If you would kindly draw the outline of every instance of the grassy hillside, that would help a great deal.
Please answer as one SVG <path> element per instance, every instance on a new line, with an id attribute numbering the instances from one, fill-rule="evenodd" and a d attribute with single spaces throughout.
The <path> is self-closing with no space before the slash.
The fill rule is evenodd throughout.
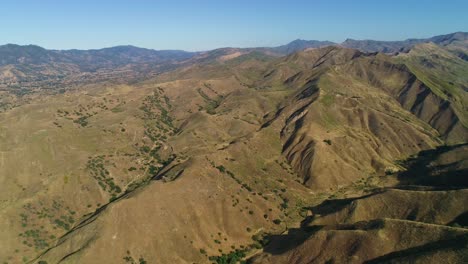
<path id="1" fill-rule="evenodd" d="M 428 70 L 421 58 L 433 52 L 430 44 L 406 54 L 394 57 L 337 47 L 310 49 L 279 58 L 255 50 L 225 49 L 199 54 L 185 63 L 174 65 L 153 76 L 138 76 L 130 82 L 125 75 L 118 79 L 101 79 L 51 93 L 40 90 L 23 95 L 7 91 L 1 93 L 0 130 L 0 224 L 5 227 L 0 232 L 0 260 L 9 263 L 221 263 L 253 257 L 254 262 L 299 263 L 318 257 L 324 261 L 353 262 L 388 260 L 400 257 L 410 259 L 447 258 L 457 262 L 464 251 L 453 244 L 465 241 L 466 231 L 463 220 L 465 190 L 461 179 L 453 186 L 441 185 L 442 181 L 461 175 L 440 176 L 439 172 L 464 171 L 464 146 L 436 148 L 440 145 L 466 141 L 465 116 L 460 107 L 466 107 L 462 91 L 464 62 L 450 52 L 431 58 L 438 65 Z M 382 245 L 383 251 L 372 250 L 371 245 Z M 432 149 L 436 149 L 434 158 L 427 158 Z M 454 74 L 438 78 L 447 70 Z M 443 245 L 442 249 L 435 249 L 433 245 Z M 130 72 L 140 69 L 132 65 Z"/>
<path id="2" fill-rule="evenodd" d="M 467 114 L 467 110 L 466 106 L 468 102 L 467 88 L 468 80 L 468 62 L 459 58 L 445 49 L 434 44 L 423 44 L 415 47 L 407 54 L 401 54 L 398 58 L 410 68 L 412 72 L 434 92 L 440 97 L 451 102 L 465 127 L 468 127 Z"/>

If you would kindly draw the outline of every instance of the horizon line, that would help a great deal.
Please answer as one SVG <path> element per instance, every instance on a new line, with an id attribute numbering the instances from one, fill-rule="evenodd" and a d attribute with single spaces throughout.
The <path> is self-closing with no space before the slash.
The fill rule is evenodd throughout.
<path id="1" fill-rule="evenodd" d="M 49 48 L 36 44 L 22 44 L 10 43 L 0 44 L 0 47 L 10 45 L 21 46 L 19 47 L 33 46 L 41 48 L 46 50 L 53 51 L 93 51 L 113 48 L 120 47 L 131 47 L 156 51 L 175 51 L 195 53 L 206 52 L 221 49 L 231 48 L 236 49 L 274 48 L 287 45 L 292 43 L 296 41 L 309 41 L 326 42 L 330 42 L 331 44 L 340 45 L 349 40 L 360 41 L 366 41 L 389 42 L 402 42 L 412 40 L 426 40 L 435 37 L 457 34 L 458 33 L 468 34 L 468 31 L 455 31 L 450 33 L 434 35 L 426 37 L 420 38 L 409 38 L 398 40 L 382 40 L 367 38 L 363 39 L 359 39 L 347 38 L 343 41 L 339 42 L 329 41 L 331 40 L 306 39 L 298 38 L 288 42 L 284 44 L 273 46 L 246 46 L 242 47 L 230 46 L 223 46 L 215 48 L 202 50 L 176 49 L 161 49 L 144 47 L 136 45 L 130 44 L 125 44 L 109 46 L 99 48 L 79 49 L 81 48 L 59 49 Z"/>

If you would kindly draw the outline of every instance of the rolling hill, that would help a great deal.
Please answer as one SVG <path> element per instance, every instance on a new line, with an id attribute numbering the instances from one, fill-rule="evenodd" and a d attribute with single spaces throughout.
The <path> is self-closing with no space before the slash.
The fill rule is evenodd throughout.
<path id="1" fill-rule="evenodd" d="M 276 48 L 224 48 L 206 52 L 156 51 L 128 46 L 86 51 L 52 51 L 33 46 L 0 46 L 2 89 L 0 96 L 0 223 L 0 260 L 9 263 L 232 263 L 243 260 L 253 263 L 347 263 L 417 262 L 421 263 L 464 262 L 467 253 L 466 182 L 468 129 L 466 92 L 468 63 L 460 54 L 467 48 L 464 32 L 450 35 L 390 45 L 388 49 L 357 45 L 352 48 L 326 42 L 298 41 Z"/>

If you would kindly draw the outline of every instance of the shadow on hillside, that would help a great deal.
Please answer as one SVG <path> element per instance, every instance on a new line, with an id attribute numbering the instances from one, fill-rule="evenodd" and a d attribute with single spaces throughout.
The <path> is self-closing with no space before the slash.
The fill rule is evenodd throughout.
<path id="1" fill-rule="evenodd" d="M 460 153 L 465 153 L 465 149 L 468 145 L 468 143 L 451 146 L 442 146 L 435 149 L 423 151 L 416 156 L 405 161 L 402 164 L 407 170 L 396 175 L 399 181 L 398 185 L 394 187 L 400 189 L 433 191 L 437 190 L 458 189 L 468 187 L 468 168 Z M 319 205 L 307 208 L 315 214 L 306 218 L 301 222 L 301 228 L 289 229 L 287 234 L 267 236 L 268 245 L 264 248 L 264 252 L 276 255 L 286 252 L 302 244 L 319 230 L 331 229 L 340 230 L 369 230 L 382 228 L 383 224 L 381 220 L 364 221 L 352 224 L 331 226 L 317 226 L 311 225 L 314 219 L 314 215 L 325 216 L 339 211 L 348 206 L 355 201 L 369 197 L 383 192 L 389 188 L 382 188 L 363 196 L 353 198 L 326 200 Z M 404 250 L 390 253 L 373 260 L 368 261 L 368 263 L 379 263 L 383 261 L 396 260 L 403 257 L 412 257 L 420 254 L 433 252 L 439 250 L 455 250 L 467 245 L 468 239 L 468 235 L 463 235 L 451 239 L 443 240 Z M 461 214 L 452 221 L 453 225 L 466 226 L 468 223 L 468 211 Z M 441 155 L 446 155 L 441 159 Z"/>
<path id="2" fill-rule="evenodd" d="M 385 225 L 384 221 L 381 219 L 376 219 L 368 221 L 362 221 L 351 224 L 345 224 L 326 226 L 319 225 L 303 226 L 299 228 L 289 229 L 288 234 L 276 235 L 270 235 L 265 237 L 266 241 L 270 241 L 267 245 L 263 250 L 265 252 L 270 254 L 275 255 L 281 254 L 297 247 L 304 243 L 308 239 L 314 235 L 321 230 L 360 230 L 365 231 L 382 229 Z"/>
<path id="3" fill-rule="evenodd" d="M 468 211 L 465 212 L 459 215 L 455 218 L 449 223 L 447 224 L 450 226 L 460 226 L 466 228 L 468 228 Z"/>
<path id="4" fill-rule="evenodd" d="M 339 211 L 346 207 L 353 202 L 358 200 L 367 198 L 380 193 L 384 191 L 383 189 L 381 190 L 377 190 L 374 192 L 363 196 L 351 198 L 341 199 L 326 200 L 316 206 L 306 208 L 315 214 L 314 215 L 307 217 L 302 221 L 301 226 L 308 226 L 313 220 L 315 215 L 325 216 Z"/>
<path id="5" fill-rule="evenodd" d="M 463 234 L 450 239 L 440 240 L 433 242 L 399 251 L 393 252 L 365 262 L 363 263 L 370 264 L 387 262 L 389 263 L 406 262 L 411 263 L 411 259 L 425 254 L 438 252 L 446 250 L 454 251 L 457 250 L 465 250 L 468 245 L 468 234 Z"/>
<path id="6" fill-rule="evenodd" d="M 396 175 L 399 182 L 394 188 L 410 190 L 427 190 L 425 191 L 437 190 L 458 189 L 468 187 L 468 168 L 466 164 L 461 164 L 464 162 L 463 157 L 458 156 L 461 152 L 468 151 L 468 143 L 450 146 L 441 146 L 435 149 L 421 151 L 418 155 L 403 162 L 402 164 L 407 170 Z M 326 200 L 319 205 L 307 208 L 315 215 L 325 216 L 341 210 L 355 201 L 373 196 L 383 192 L 388 188 L 382 188 L 364 196 L 342 199 Z M 444 154 L 446 155 L 445 159 L 454 160 L 446 164 L 440 165 L 438 159 Z M 306 226 L 313 221 L 313 216 L 303 219 L 302 226 Z"/>
<path id="7" fill-rule="evenodd" d="M 274 255 L 281 254 L 298 246 L 305 242 L 306 240 L 318 231 L 322 229 L 322 226 L 312 226 L 308 227 L 294 228 L 288 230 L 288 234 L 273 235 L 269 235 L 264 238 L 270 242 L 264 247 L 263 251 Z"/>
<path id="8" fill-rule="evenodd" d="M 427 150 L 419 152 L 417 156 L 404 161 L 402 165 L 407 169 L 396 176 L 399 181 L 398 186 L 412 185 L 429 186 L 441 188 L 455 189 L 468 187 L 468 168 L 461 163 L 464 162 L 463 157 L 457 157 L 457 152 L 468 146 L 468 143 L 450 146 L 441 146 L 435 149 Z M 454 161 L 447 164 L 437 164 L 441 155 L 444 155 L 450 159 Z"/>

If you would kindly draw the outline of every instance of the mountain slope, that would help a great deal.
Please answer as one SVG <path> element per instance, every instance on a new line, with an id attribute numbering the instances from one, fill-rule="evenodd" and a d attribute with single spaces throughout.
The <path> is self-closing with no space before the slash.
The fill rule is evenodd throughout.
<path id="1" fill-rule="evenodd" d="M 468 109 L 466 107 L 468 100 L 468 95 L 466 92 L 466 85 L 468 82 L 468 63 L 451 53 L 448 49 L 432 44 L 423 44 L 415 46 L 408 54 L 399 54 L 398 59 L 410 68 L 421 81 L 426 86 L 442 100 L 439 104 L 451 109 L 453 113 L 446 117 L 448 119 L 455 115 L 461 125 L 467 127 L 468 122 L 466 113 Z M 454 132 L 459 128 L 453 127 L 454 133 L 458 133 L 461 139 L 461 142 L 466 141 L 466 135 L 463 139 L 463 132 Z M 434 117 L 432 120 L 436 121 Z"/>
<path id="2" fill-rule="evenodd" d="M 0 93 L 0 210 L 0 261 L 11 263 L 177 263 L 221 263 L 253 257 L 251 261 L 268 263 L 343 262 L 416 261 L 434 263 L 440 260 L 461 261 L 466 254 L 466 145 L 451 144 L 466 141 L 467 129 L 464 124 L 463 75 L 465 62 L 446 47 L 425 44 L 398 56 L 370 53 L 336 46 L 307 49 L 283 57 L 256 49 L 227 48 L 196 54 L 190 59 L 165 63 L 153 68 L 150 62 L 111 67 L 112 78 L 78 80 L 55 93 L 40 90 L 19 96 L 7 90 Z M 102 61 L 107 64 L 108 53 L 128 52 L 126 46 L 96 55 L 83 55 L 83 61 Z M 136 50 L 122 56 L 122 61 L 133 61 L 148 56 L 146 50 Z M 124 69 L 135 74 L 133 79 L 122 73 Z M 34 67 L 27 64 L 14 67 Z"/>
<path id="3" fill-rule="evenodd" d="M 325 41 L 307 40 L 297 39 L 285 45 L 280 46 L 272 48 L 270 48 L 271 51 L 278 54 L 284 55 L 288 55 L 293 53 L 296 52 L 310 48 L 318 48 L 322 47 L 335 45 L 335 43 L 329 41 Z"/>
<path id="4" fill-rule="evenodd" d="M 467 250 L 466 207 L 464 201 L 466 197 L 466 152 L 467 148 L 466 144 L 452 147 L 443 147 L 423 153 L 410 162 L 410 164 L 418 163 L 418 166 L 409 165 L 398 177 L 416 176 L 427 183 L 428 178 L 440 177 L 447 186 L 435 188 L 414 185 L 408 186 L 403 180 L 398 189 L 374 189 L 372 194 L 345 199 L 332 199 L 310 208 L 312 215 L 303 222 L 301 228 L 289 231 L 287 235 L 272 237 L 272 242 L 264 249 L 264 253 L 255 256 L 250 262 L 255 263 L 297 263 L 320 262 L 375 263 L 431 263 L 446 262 L 461 263 L 465 261 Z M 437 167 L 448 162 L 447 158 L 453 160 L 461 160 L 463 164 L 449 171 L 434 171 L 435 175 L 430 175 L 424 170 L 430 167 Z M 453 173 L 458 174 L 458 177 L 446 177 Z M 462 178 L 465 184 L 458 184 Z M 450 190 L 454 186 L 461 189 Z"/>
<path id="5" fill-rule="evenodd" d="M 311 70 L 288 72 L 292 77 L 287 79 L 287 85 L 301 87 L 290 101 L 286 101 L 274 118 L 280 127 L 284 146 L 283 153 L 298 174 L 302 176 L 306 184 L 313 189 L 335 188 L 344 183 L 350 183 L 366 175 L 399 169 L 393 164 L 393 160 L 403 158 L 422 149 L 430 148 L 438 144 L 436 139 L 437 133 L 427 126 L 415 119 L 414 115 L 433 126 L 442 136 L 450 141 L 466 141 L 467 129 L 460 122 L 453 109 L 442 106 L 443 99 L 439 98 L 420 82 L 412 72 L 403 65 L 394 63 L 391 58 L 381 55 L 368 55 L 356 53 L 355 51 L 335 48 L 326 48 L 307 52 L 287 59 L 289 65 L 291 58 L 296 65 L 302 64 L 304 59 L 309 63 Z M 409 94 L 420 94 L 423 88 L 425 96 L 420 99 Z M 330 65 L 324 64 L 319 60 L 327 56 L 331 58 L 326 60 Z M 450 119 L 434 118 L 433 116 L 455 116 Z M 269 81 L 273 81 L 273 75 L 268 75 Z M 318 178 L 318 175 L 329 175 L 325 177 Z M 329 160 L 335 161 L 332 167 Z M 274 74 L 280 74 L 278 69 Z"/>
<path id="6" fill-rule="evenodd" d="M 439 45 L 444 46 L 450 45 L 459 42 L 465 42 L 468 38 L 468 32 L 457 32 L 449 34 L 436 36 L 430 38 L 422 39 L 409 39 L 402 41 L 387 41 L 365 40 L 360 40 L 348 39 L 344 41 L 341 45 L 348 48 L 352 48 L 367 52 L 375 52 L 392 53 L 399 52 L 407 50 L 411 48 L 415 45 L 423 43 L 434 43 Z"/>

